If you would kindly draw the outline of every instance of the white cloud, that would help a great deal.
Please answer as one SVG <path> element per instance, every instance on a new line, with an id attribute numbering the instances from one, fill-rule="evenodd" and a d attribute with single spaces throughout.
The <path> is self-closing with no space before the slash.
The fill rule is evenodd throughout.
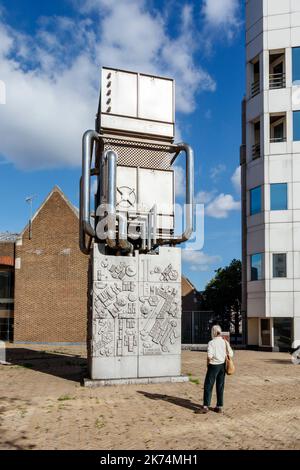
<path id="1" fill-rule="evenodd" d="M 239 0 L 204 0 L 202 11 L 206 23 L 208 27 L 212 29 L 222 30 L 230 40 L 232 38 L 239 27 L 241 23 L 240 16 L 240 4 Z"/>
<path id="2" fill-rule="evenodd" d="M 242 167 L 238 166 L 233 174 L 231 178 L 231 181 L 237 193 L 240 193 L 241 191 L 241 168 Z"/>
<path id="3" fill-rule="evenodd" d="M 212 190 L 214 191 L 201 191 L 196 194 L 195 198 L 195 202 L 199 204 L 207 204 L 213 200 L 216 194 L 216 191 Z"/>
<path id="4" fill-rule="evenodd" d="M 193 271 L 200 271 L 202 272 L 211 270 L 211 266 L 221 261 L 221 257 L 216 255 L 214 256 L 209 255 L 201 251 L 186 250 L 182 250 L 182 256 L 183 262 L 187 264 L 189 269 Z"/>
<path id="5" fill-rule="evenodd" d="M 0 14 L 0 79 L 6 83 L 7 105 L 0 107 L 0 155 L 23 168 L 39 168 L 80 165 L 81 137 L 84 130 L 94 126 L 94 117 L 98 102 L 100 65 L 113 66 L 158 74 L 169 75 L 176 78 L 177 110 L 187 114 L 194 110 L 197 93 L 204 90 L 214 91 L 216 85 L 210 75 L 195 62 L 195 54 L 199 45 L 196 40 L 191 7 L 185 5 L 182 9 L 181 28 L 176 38 L 170 35 L 168 25 L 163 15 L 149 10 L 149 4 L 142 0 L 123 0 L 119 2 L 108 0 L 88 0 L 77 2 L 73 0 L 75 5 L 80 6 L 81 18 L 76 20 L 66 17 L 43 18 L 34 36 L 30 37 L 6 25 Z"/>
<path id="6" fill-rule="evenodd" d="M 205 213 L 209 216 L 216 218 L 223 218 L 223 219 L 228 217 L 230 212 L 237 210 L 240 210 L 240 202 L 234 200 L 233 196 L 229 194 L 224 194 L 220 194 L 205 207 Z"/>
<path id="7" fill-rule="evenodd" d="M 223 164 L 219 164 L 212 168 L 211 167 L 210 174 L 210 178 L 215 181 L 217 180 L 222 173 L 226 170 L 226 166 Z"/>

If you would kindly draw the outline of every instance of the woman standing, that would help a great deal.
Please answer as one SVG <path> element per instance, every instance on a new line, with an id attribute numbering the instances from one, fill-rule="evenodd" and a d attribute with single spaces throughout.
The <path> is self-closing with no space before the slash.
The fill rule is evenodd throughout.
<path id="1" fill-rule="evenodd" d="M 218 324 L 212 327 L 211 333 L 212 339 L 208 344 L 207 359 L 207 370 L 204 387 L 204 391 L 203 408 L 201 412 L 207 413 L 210 406 L 214 384 L 216 383 L 217 401 L 217 407 L 213 410 L 221 414 L 224 402 L 223 398 L 224 394 L 225 374 L 225 368 L 226 356 L 233 357 L 233 352 L 228 342 L 221 337 L 222 329 Z"/>

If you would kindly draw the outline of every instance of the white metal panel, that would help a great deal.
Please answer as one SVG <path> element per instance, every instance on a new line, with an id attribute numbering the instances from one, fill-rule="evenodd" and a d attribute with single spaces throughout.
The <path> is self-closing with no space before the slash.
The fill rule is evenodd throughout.
<path id="1" fill-rule="evenodd" d="M 139 80 L 139 117 L 143 119 L 147 119 L 161 121 L 171 123 L 173 122 L 173 80 L 170 80 L 140 75 Z"/>
<path id="2" fill-rule="evenodd" d="M 122 132 L 122 131 L 140 134 L 147 134 L 155 136 L 164 136 L 169 138 L 173 138 L 174 134 L 174 125 L 166 123 L 150 121 L 138 119 L 133 119 L 128 117 L 118 116 L 106 114 L 102 114 L 101 119 L 101 128 L 110 130 L 109 129 Z"/>
<path id="3" fill-rule="evenodd" d="M 145 210 L 150 210 L 156 203 L 158 212 L 167 212 L 173 215 L 173 172 L 169 171 L 162 171 L 146 169 L 139 169 L 139 202 L 145 206 Z"/>
<path id="4" fill-rule="evenodd" d="M 102 69 L 102 84 L 101 107 L 101 112 L 105 113 L 108 112 L 112 114 L 130 116 L 135 117 L 137 114 L 137 75 L 133 73 L 123 72 L 112 70 Z"/>

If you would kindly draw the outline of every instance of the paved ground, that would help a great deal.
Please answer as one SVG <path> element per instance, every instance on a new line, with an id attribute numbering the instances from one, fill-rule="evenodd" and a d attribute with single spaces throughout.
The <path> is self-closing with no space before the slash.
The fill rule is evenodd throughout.
<path id="1" fill-rule="evenodd" d="M 226 405 L 225 415 L 221 415 L 211 412 L 207 415 L 198 415 L 193 412 L 198 408 L 203 390 L 206 357 L 205 353 L 184 351 L 182 367 L 184 373 L 191 376 L 190 383 L 121 386 L 93 389 L 83 388 L 79 383 L 86 374 L 85 349 L 78 347 L 35 347 L 27 345 L 9 345 L 8 359 L 13 365 L 0 367 L 0 449 L 300 449 L 300 366 L 292 366 L 289 354 L 237 351 L 235 359 L 237 370 L 236 375 L 227 378 L 225 399 Z"/>

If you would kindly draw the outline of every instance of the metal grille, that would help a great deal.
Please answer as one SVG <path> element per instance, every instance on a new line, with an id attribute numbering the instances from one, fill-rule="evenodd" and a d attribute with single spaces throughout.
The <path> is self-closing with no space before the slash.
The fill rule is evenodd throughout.
<path id="1" fill-rule="evenodd" d="M 118 165 L 133 167 L 141 167 L 145 168 L 166 170 L 170 169 L 172 160 L 175 154 L 175 153 L 170 145 L 163 145 L 146 142 L 122 140 L 120 139 L 114 139 L 104 138 L 104 150 L 110 149 L 114 151 L 118 154 Z"/>

